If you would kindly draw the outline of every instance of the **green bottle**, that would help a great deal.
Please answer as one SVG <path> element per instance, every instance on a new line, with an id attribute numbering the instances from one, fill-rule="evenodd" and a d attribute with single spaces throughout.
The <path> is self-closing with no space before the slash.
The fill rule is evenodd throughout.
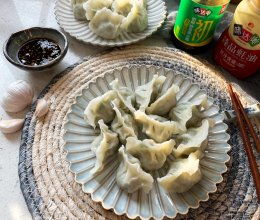
<path id="1" fill-rule="evenodd" d="M 208 46 L 212 40 L 217 25 L 220 21 L 227 7 L 230 0 L 181 0 L 176 20 L 172 32 L 172 38 L 177 47 L 192 52 L 196 52 Z"/>

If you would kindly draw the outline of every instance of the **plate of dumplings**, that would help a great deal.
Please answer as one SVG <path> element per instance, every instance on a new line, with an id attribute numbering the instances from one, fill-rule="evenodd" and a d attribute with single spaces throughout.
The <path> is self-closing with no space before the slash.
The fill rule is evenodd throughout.
<path id="1" fill-rule="evenodd" d="M 128 45 L 144 39 L 156 32 L 162 25 L 166 17 L 166 8 L 164 0 L 56 0 L 55 13 L 58 24 L 68 33 L 72 36 L 86 43 L 90 43 L 94 45 L 105 46 L 117 46 Z"/>
<path id="2" fill-rule="evenodd" d="M 100 202 L 105 209 L 111 209 L 118 215 L 125 215 L 131 219 L 139 218 L 144 219 L 161 219 L 165 217 L 174 218 L 178 213 L 186 214 L 190 208 L 198 208 L 201 201 L 209 200 L 209 194 L 217 190 L 216 184 L 223 180 L 222 175 L 227 170 L 226 163 L 230 159 L 227 153 L 230 149 L 228 142 L 229 136 L 226 131 L 228 127 L 223 121 L 223 116 L 213 101 L 199 85 L 193 83 L 183 75 L 162 67 L 147 66 L 143 65 L 112 70 L 91 80 L 77 97 L 67 116 L 64 138 L 65 142 L 66 159 L 70 164 L 70 171 L 75 174 L 75 181 L 81 184 L 84 192 L 90 194 L 93 201 Z"/>

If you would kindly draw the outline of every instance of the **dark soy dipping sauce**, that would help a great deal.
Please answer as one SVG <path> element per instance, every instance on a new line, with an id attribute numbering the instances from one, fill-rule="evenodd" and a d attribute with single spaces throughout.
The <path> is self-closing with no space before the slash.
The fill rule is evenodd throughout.
<path id="1" fill-rule="evenodd" d="M 53 41 L 49 39 L 45 38 L 37 38 L 39 39 L 34 39 L 27 42 L 19 49 L 18 56 L 19 61 L 23 64 L 26 65 L 34 66 L 46 64 L 50 62 L 56 58 L 60 55 L 61 51 L 60 47 Z"/>

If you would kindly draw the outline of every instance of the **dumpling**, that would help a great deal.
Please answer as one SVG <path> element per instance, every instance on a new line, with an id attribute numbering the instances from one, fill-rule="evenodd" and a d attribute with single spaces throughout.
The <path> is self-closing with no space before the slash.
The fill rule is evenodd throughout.
<path id="1" fill-rule="evenodd" d="M 188 158 L 182 159 L 177 159 L 170 164 L 170 168 L 166 176 L 159 178 L 157 178 L 158 183 L 168 192 L 177 193 L 182 193 L 188 191 L 192 186 L 200 181 L 202 177 L 201 170 L 200 172 L 199 160 L 196 156 L 195 154 L 190 154 Z"/>
<path id="2" fill-rule="evenodd" d="M 100 144 L 103 138 L 103 135 L 101 134 L 98 136 L 97 136 L 91 144 L 91 148 L 92 152 L 96 153 L 96 150 L 97 148 Z"/>
<path id="3" fill-rule="evenodd" d="M 103 95 L 96 98 L 90 101 L 87 107 L 84 112 L 84 117 L 86 121 L 88 121 L 91 126 L 95 128 L 97 124 L 97 122 L 101 119 L 103 119 L 105 123 L 109 123 L 110 122 L 114 119 L 115 115 L 115 113 L 112 107 L 111 102 L 113 100 L 116 98 L 117 98 L 117 93 L 114 91 L 108 91 Z"/>
<path id="4" fill-rule="evenodd" d="M 167 77 L 163 76 L 154 75 L 153 79 L 149 82 L 136 88 L 135 95 L 136 93 L 136 103 L 139 110 L 144 111 L 148 107 L 151 102 L 153 102 L 158 95 L 166 78 Z"/>
<path id="5" fill-rule="evenodd" d="M 132 2 L 129 0 L 114 0 L 113 4 L 112 5 L 112 10 L 126 17 L 129 13 L 131 10 L 132 6 Z"/>
<path id="6" fill-rule="evenodd" d="M 127 16 L 123 21 L 122 25 L 122 29 L 123 29 L 128 32 L 139 32 L 143 31 L 147 28 L 148 24 L 148 19 L 147 10 L 145 5 L 143 1 L 137 0 L 132 0 L 133 4 L 131 10 Z"/>
<path id="7" fill-rule="evenodd" d="M 83 6 L 85 10 L 85 17 L 88 19 L 86 20 L 91 20 L 95 15 L 97 11 L 103 8 L 110 8 L 113 2 L 113 0 L 88 0 L 87 2 L 83 4 Z"/>
<path id="8" fill-rule="evenodd" d="M 119 135 L 120 142 L 125 144 L 127 138 L 130 137 L 137 137 L 138 133 L 138 129 L 134 121 L 133 117 L 129 114 L 125 113 L 124 111 L 119 108 L 117 100 L 113 101 L 112 102 L 113 108 L 116 114 L 116 116 L 111 125 L 111 129 Z"/>
<path id="9" fill-rule="evenodd" d="M 118 79 L 116 79 L 110 83 L 110 85 L 115 92 L 116 90 L 119 99 L 123 104 L 124 105 L 119 107 L 125 110 L 125 111 L 129 111 L 133 113 L 134 112 L 136 111 L 133 105 L 135 101 L 135 94 L 130 89 L 126 87 L 120 86 L 119 85 Z"/>
<path id="10" fill-rule="evenodd" d="M 146 108 L 146 110 L 147 114 L 151 114 L 163 116 L 167 114 L 176 104 L 176 94 L 178 93 L 179 89 L 179 87 L 173 84 L 164 94 L 162 92 L 159 96 L 150 106 Z"/>
<path id="11" fill-rule="evenodd" d="M 134 113 L 134 119 L 143 127 L 142 130 L 146 135 L 154 140 L 159 143 L 161 143 L 170 139 L 174 134 L 178 134 L 179 132 L 178 123 L 171 121 L 167 121 L 161 122 L 159 121 L 139 110 Z M 161 116 L 160 119 L 162 118 Z"/>
<path id="12" fill-rule="evenodd" d="M 142 170 L 139 160 L 126 152 L 124 147 L 123 146 L 119 149 L 119 153 L 121 160 L 121 162 L 117 171 L 116 178 L 117 183 L 121 188 L 129 193 L 132 193 L 140 189 L 141 189 L 146 193 L 147 193 L 152 189 L 153 183 L 154 181 L 152 176 L 148 173 Z"/>
<path id="13" fill-rule="evenodd" d="M 141 163 L 142 168 L 148 171 L 152 170 L 156 170 L 162 167 L 164 164 L 168 155 L 171 154 L 175 144 L 175 140 L 171 140 L 161 143 L 157 143 L 152 140 L 153 139 L 148 139 L 141 141 L 137 139 L 134 137 L 128 137 L 127 140 L 126 147 L 126 151 L 133 156 L 139 159 Z"/>
<path id="14" fill-rule="evenodd" d="M 96 149 L 93 145 L 92 148 L 96 155 L 96 160 L 95 167 L 90 172 L 94 174 L 100 172 L 104 169 L 105 162 L 106 162 L 108 158 L 117 152 L 119 143 L 118 136 L 117 134 L 109 130 L 107 126 L 105 125 L 103 120 L 101 120 L 98 122 L 100 127 L 101 133 L 100 137 L 94 141 L 97 145 Z M 100 142 L 98 143 L 97 141 L 99 140 Z"/>
<path id="15" fill-rule="evenodd" d="M 201 110 L 207 106 L 207 98 L 208 97 L 204 96 L 199 100 L 197 100 L 195 104 L 190 102 L 181 103 L 179 104 L 170 111 L 169 116 L 171 120 L 176 121 L 178 122 L 180 127 L 183 132 L 186 132 L 187 128 L 199 126 L 201 122 L 203 117 L 202 116 Z"/>
<path id="16" fill-rule="evenodd" d="M 74 17 L 79 20 L 86 20 L 86 12 L 84 8 L 83 9 L 83 4 L 88 0 L 71 0 L 71 3 L 73 10 Z"/>
<path id="17" fill-rule="evenodd" d="M 91 20 L 89 24 L 89 28 L 96 34 L 101 37 L 107 39 L 114 39 L 118 37 L 121 32 L 121 27 L 120 29 L 121 23 L 124 17 L 120 15 L 115 12 L 113 12 L 109 9 L 105 8 L 102 9 L 97 11 L 95 15 Z"/>
<path id="18" fill-rule="evenodd" d="M 175 157 L 179 157 L 183 155 L 188 155 L 192 152 L 194 152 L 204 147 L 205 144 L 206 146 L 208 134 L 210 125 L 209 120 L 206 119 L 202 121 L 202 125 L 199 127 L 195 128 L 191 128 L 187 130 L 187 133 L 183 134 L 177 136 L 176 143 L 177 149 L 173 149 L 173 154 Z"/>
<path id="19" fill-rule="evenodd" d="M 149 117 L 155 120 L 161 122 L 163 122 L 170 121 L 166 118 L 158 115 L 149 115 Z"/>

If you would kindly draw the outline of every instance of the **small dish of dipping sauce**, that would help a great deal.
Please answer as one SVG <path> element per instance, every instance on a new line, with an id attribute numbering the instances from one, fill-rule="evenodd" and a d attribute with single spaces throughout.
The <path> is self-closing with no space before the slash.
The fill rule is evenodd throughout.
<path id="1" fill-rule="evenodd" d="M 34 39 L 27 42 L 22 46 L 18 52 L 18 58 L 21 63 L 25 65 L 27 65 L 34 66 L 47 64 L 59 56 L 61 52 L 61 50 L 58 44 L 51 40 L 46 38 L 40 38 L 38 39 Z"/>
<path id="2" fill-rule="evenodd" d="M 49 28 L 34 27 L 34 28 L 27 29 L 13 34 L 10 37 L 6 42 L 4 46 L 4 54 L 8 61 L 18 67 L 22 69 L 37 71 L 45 69 L 51 67 L 61 61 L 67 52 L 68 48 L 68 43 L 66 38 L 64 34 L 55 29 Z"/>

